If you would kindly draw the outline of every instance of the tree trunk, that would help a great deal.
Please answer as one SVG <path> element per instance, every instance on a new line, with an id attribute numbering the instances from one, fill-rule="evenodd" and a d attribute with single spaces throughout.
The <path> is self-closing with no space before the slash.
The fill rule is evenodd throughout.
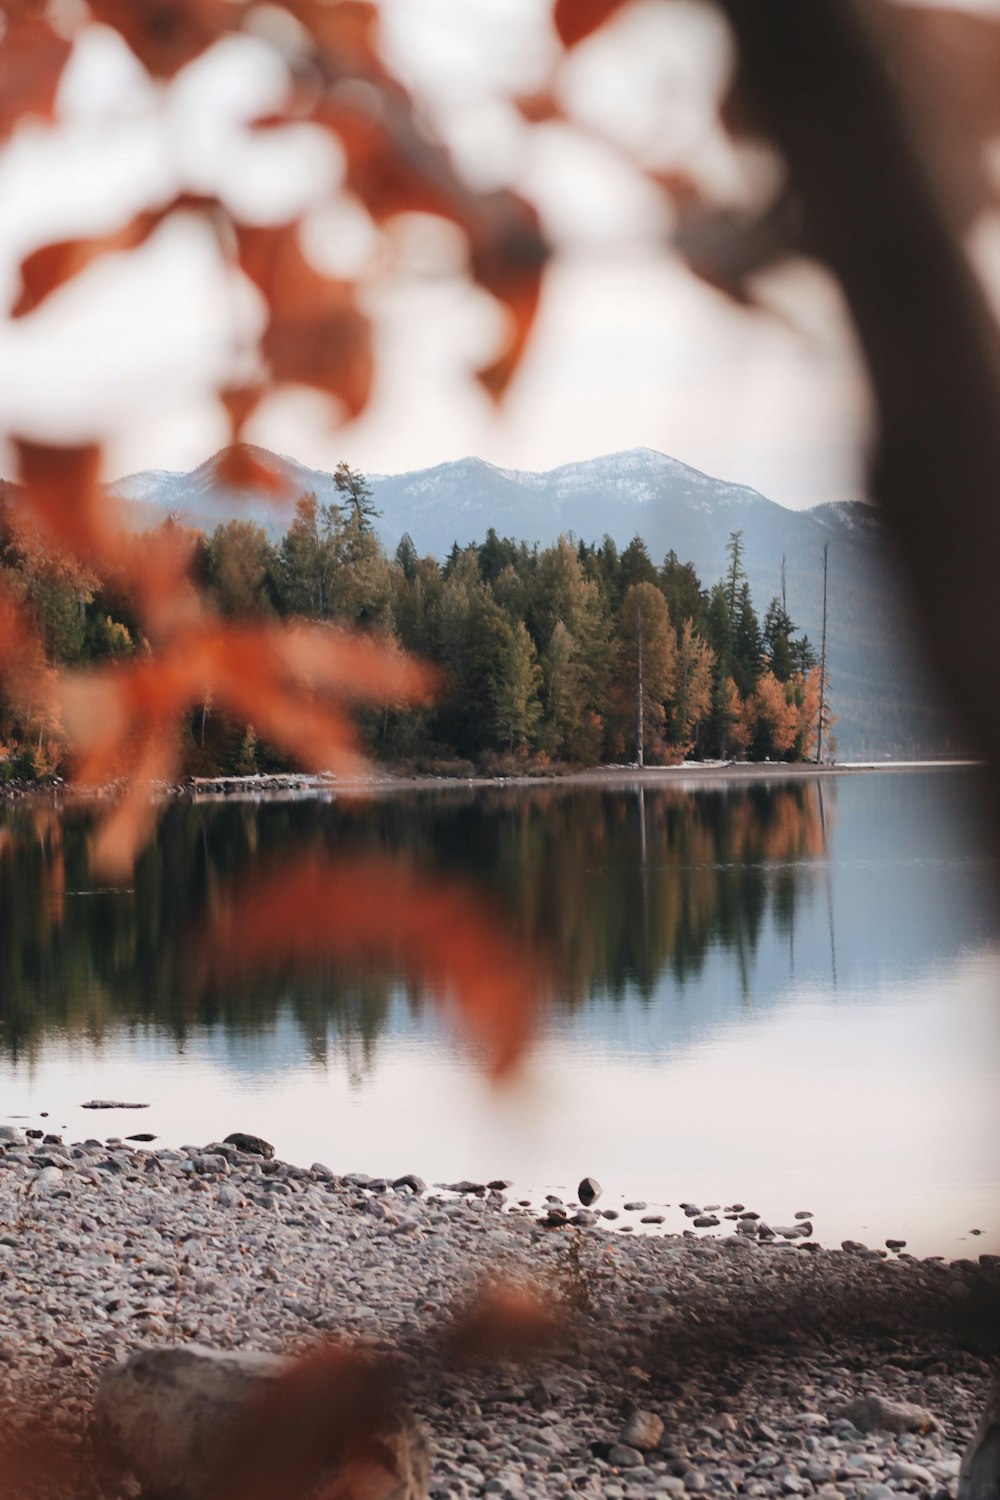
<path id="1" fill-rule="evenodd" d="M 644 764 L 644 700 L 642 614 L 640 605 L 637 621 L 637 763 L 641 768 Z"/>

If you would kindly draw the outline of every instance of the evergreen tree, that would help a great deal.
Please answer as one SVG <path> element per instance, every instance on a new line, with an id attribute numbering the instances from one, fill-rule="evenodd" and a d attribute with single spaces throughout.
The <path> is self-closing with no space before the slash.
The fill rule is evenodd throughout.
<path id="1" fill-rule="evenodd" d="M 259 619 L 272 615 L 280 592 L 278 558 L 263 529 L 248 521 L 237 519 L 218 526 L 206 546 L 205 569 L 209 586 L 214 594 L 220 614 L 237 619 Z"/>
<path id="2" fill-rule="evenodd" d="M 320 507 L 314 491 L 301 496 L 296 504 L 295 517 L 281 544 L 280 553 L 281 596 L 285 607 L 289 612 L 327 619 L 331 612 L 331 590 L 337 555 L 332 534 L 341 520 L 337 507 Z"/>
<path id="3" fill-rule="evenodd" d="M 405 531 L 396 549 L 394 560 L 401 570 L 407 582 L 412 585 L 415 578 L 419 559 L 416 547 L 409 533 Z"/>
<path id="4" fill-rule="evenodd" d="M 334 472 L 334 480 L 337 491 L 342 494 L 351 510 L 360 530 L 369 532 L 373 530 L 372 522 L 382 514 L 375 507 L 373 494 L 364 476 L 342 461 L 337 466 Z"/>
<path id="5" fill-rule="evenodd" d="M 696 628 L 701 628 L 705 609 L 705 599 L 697 573 L 691 563 L 681 563 L 672 548 L 667 554 L 660 572 L 659 583 L 666 599 L 671 619 L 679 633 L 687 619 L 693 619 Z"/>
<path id="6" fill-rule="evenodd" d="M 726 598 L 731 618 L 735 619 L 737 612 L 737 603 L 741 587 L 746 581 L 746 574 L 743 565 L 744 549 L 742 529 L 730 533 L 727 546 L 727 551 L 729 558 L 725 584 Z"/>
<path id="7" fill-rule="evenodd" d="M 762 670 L 762 637 L 759 622 L 752 604 L 748 582 L 744 581 L 740 587 L 736 612 L 733 623 L 733 639 L 731 661 L 732 674 L 742 697 L 747 698 L 752 694 Z"/>
<path id="8" fill-rule="evenodd" d="M 541 678 L 534 645 L 523 620 L 511 625 L 505 623 L 505 637 L 502 641 L 494 669 L 491 687 L 491 697 L 496 737 L 500 744 L 509 751 L 524 749 L 531 743 L 539 722 L 541 710 L 538 694 Z"/>
<path id="9" fill-rule="evenodd" d="M 796 630 L 780 598 L 776 596 L 771 602 L 764 617 L 762 633 L 763 649 L 771 672 L 779 682 L 787 682 L 796 670 L 796 660 L 792 640 Z"/>

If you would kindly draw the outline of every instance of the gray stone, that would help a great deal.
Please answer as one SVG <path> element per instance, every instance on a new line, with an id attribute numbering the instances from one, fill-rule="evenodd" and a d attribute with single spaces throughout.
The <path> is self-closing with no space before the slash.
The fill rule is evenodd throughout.
<path id="1" fill-rule="evenodd" d="M 636 1200 L 627 1202 L 623 1205 L 626 1211 L 642 1211 L 646 1209 L 647 1205 L 645 1201 Z"/>
<path id="2" fill-rule="evenodd" d="M 644 1450 L 655 1448 L 663 1436 L 664 1424 L 661 1418 L 656 1414 L 646 1410 L 636 1409 L 627 1420 L 620 1437 L 621 1444 L 634 1448 Z"/>
<path id="3" fill-rule="evenodd" d="M 867 1432 L 881 1430 L 895 1433 L 912 1432 L 926 1433 L 938 1430 L 937 1420 L 929 1410 L 912 1403 L 893 1401 L 872 1393 L 855 1399 L 834 1412 L 835 1417 L 852 1422 L 860 1431 Z"/>
<path id="4" fill-rule="evenodd" d="M 577 1193 L 579 1201 L 584 1207 L 588 1207 L 592 1204 L 602 1195 L 603 1189 L 595 1178 L 589 1176 L 582 1179 L 578 1186 Z"/>
<path id="5" fill-rule="evenodd" d="M 95 1401 L 92 1438 L 103 1460 L 129 1471 L 158 1500 L 209 1500 L 216 1489 L 229 1442 L 235 1440 L 249 1403 L 265 1402 L 269 1388 L 291 1367 L 289 1361 L 274 1355 L 242 1351 L 222 1351 L 194 1344 L 145 1348 L 104 1372 Z M 381 1471 L 372 1492 L 397 1500 L 424 1500 L 427 1494 L 428 1452 L 425 1437 L 416 1426 L 406 1422 L 380 1438 L 376 1468 Z M 336 1470 L 337 1491 L 353 1492 L 351 1463 Z M 373 1476 L 370 1461 L 361 1477 L 371 1484 Z"/>
<path id="6" fill-rule="evenodd" d="M 608 1462 L 618 1468 L 631 1468 L 643 1465 L 645 1461 L 643 1454 L 636 1448 L 622 1443 L 618 1443 L 612 1446 L 608 1454 Z"/>
<path id="7" fill-rule="evenodd" d="M 90 1110 L 101 1110 L 122 1109 L 135 1110 L 149 1108 L 148 1103 L 137 1103 L 103 1099 L 94 1099 L 81 1105 L 82 1108 Z"/>
<path id="8" fill-rule="evenodd" d="M 273 1145 L 259 1136 L 238 1132 L 234 1132 L 225 1137 L 224 1143 L 233 1146 L 237 1150 L 245 1154 L 256 1155 L 269 1160 L 273 1159 L 275 1149 Z"/>
<path id="9" fill-rule="evenodd" d="M 422 1178 L 412 1173 L 407 1173 L 393 1181 L 392 1185 L 394 1190 L 406 1189 L 415 1194 L 420 1194 L 426 1191 L 427 1185 Z"/>
<path id="10" fill-rule="evenodd" d="M 898 1461 L 893 1464 L 890 1472 L 892 1478 L 908 1483 L 915 1483 L 930 1489 L 934 1483 L 934 1478 L 930 1471 L 921 1465 L 902 1461 Z"/>
<path id="11" fill-rule="evenodd" d="M 957 1492 L 958 1500 L 996 1500 L 1000 1493 L 1000 1377 L 995 1377 L 983 1413 L 961 1461 Z"/>
<path id="12" fill-rule="evenodd" d="M 721 1221 L 714 1215 L 704 1214 L 693 1219 L 693 1225 L 697 1228 L 702 1228 L 717 1227 Z"/>

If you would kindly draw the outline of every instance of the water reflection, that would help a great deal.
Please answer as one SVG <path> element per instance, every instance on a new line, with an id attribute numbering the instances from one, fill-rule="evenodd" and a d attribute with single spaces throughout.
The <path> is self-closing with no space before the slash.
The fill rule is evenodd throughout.
<path id="1" fill-rule="evenodd" d="M 426 792 L 357 802 L 325 801 L 175 803 L 167 809 L 128 889 L 106 889 L 91 878 L 87 843 L 94 819 L 84 810 L 13 807 L 0 825 L 0 1048 L 13 1060 L 36 1057 L 47 1032 L 99 1042 L 120 1028 L 150 1027 L 182 1047 L 193 1032 L 209 1029 L 233 1037 L 263 1035 L 291 1017 L 312 1060 L 322 1062 L 338 1039 L 350 1039 L 357 1069 L 370 1067 L 381 1037 L 399 1027 L 401 1010 L 419 1028 L 433 994 L 434 980 L 404 976 L 388 956 L 380 962 L 349 952 L 271 970 L 255 963 L 252 974 L 207 985 L 191 962 L 198 936 L 250 870 L 287 869 L 374 868 L 389 855 L 414 887 L 456 883 L 485 897 L 518 952 L 545 952 L 555 969 L 556 1012 L 591 1015 L 599 1030 L 613 1036 L 616 1017 L 633 1005 L 665 1007 L 664 1034 L 684 1044 L 728 1013 L 760 1012 L 782 996 L 790 982 L 864 986 L 915 973 L 990 938 L 994 924 L 977 891 L 986 870 L 957 814 L 971 783 L 967 775 L 925 773 L 752 785 L 577 787 Z"/>

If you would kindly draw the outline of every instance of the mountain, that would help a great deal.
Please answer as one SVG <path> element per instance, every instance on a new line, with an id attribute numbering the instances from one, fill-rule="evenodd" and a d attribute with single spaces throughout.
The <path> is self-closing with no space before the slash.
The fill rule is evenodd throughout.
<path id="1" fill-rule="evenodd" d="M 922 670 L 901 583 L 878 512 L 861 502 L 835 502 L 800 511 L 786 509 L 747 486 L 716 479 L 655 450 L 639 448 L 536 473 L 500 468 L 472 457 L 401 475 L 368 475 L 381 516 L 379 532 L 390 551 L 407 532 L 419 551 L 444 559 L 453 543 L 481 542 L 488 531 L 545 546 L 567 531 L 590 542 L 609 534 L 620 547 L 641 535 L 656 563 L 671 549 L 694 565 L 706 587 L 724 573 L 729 534 L 743 531 L 745 563 L 755 605 L 761 616 L 780 586 L 784 558 L 788 609 L 794 621 L 820 646 L 823 544 L 829 543 L 828 652 L 839 755 L 844 758 L 938 754 L 954 748 L 946 721 Z M 255 494 L 218 483 L 218 454 L 190 474 L 153 470 L 118 481 L 112 491 L 133 505 L 136 525 L 149 524 L 169 511 L 208 529 L 236 514 L 252 519 L 277 537 L 286 527 L 290 506 L 277 509 Z M 252 458 L 266 468 L 291 501 L 304 491 L 314 491 L 322 504 L 338 499 L 333 476 L 256 448 Z"/>

